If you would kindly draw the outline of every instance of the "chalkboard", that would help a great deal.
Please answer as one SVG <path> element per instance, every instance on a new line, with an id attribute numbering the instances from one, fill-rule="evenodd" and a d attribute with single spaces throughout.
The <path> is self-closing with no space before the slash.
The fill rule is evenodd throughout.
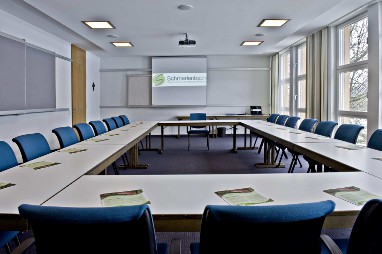
<path id="1" fill-rule="evenodd" d="M 55 55 L 49 53 L 41 50 L 31 45 L 28 45 L 24 42 L 15 40 L 4 36 L 0 36 L 0 111 L 7 111 L 56 108 L 55 72 Z"/>
<path id="2" fill-rule="evenodd" d="M 150 76 L 146 75 L 148 76 L 129 76 L 127 77 L 128 87 L 128 97 L 127 102 L 129 106 L 146 106 L 151 105 L 151 74 Z"/>

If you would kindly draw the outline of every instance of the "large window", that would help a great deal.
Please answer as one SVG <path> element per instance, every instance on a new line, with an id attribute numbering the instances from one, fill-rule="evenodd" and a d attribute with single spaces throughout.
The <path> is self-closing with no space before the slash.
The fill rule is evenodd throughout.
<path id="1" fill-rule="evenodd" d="M 289 115 L 290 107 L 290 55 L 290 51 L 286 52 L 280 56 L 280 90 L 279 88 L 280 96 L 280 114 L 285 114 Z"/>
<path id="2" fill-rule="evenodd" d="M 291 46 L 288 51 L 280 55 L 280 76 L 279 103 L 280 107 L 278 111 L 282 114 L 291 115 L 296 115 L 303 119 L 306 117 L 306 45 L 307 44 L 303 43 L 296 46 Z"/>
<path id="3" fill-rule="evenodd" d="M 367 96 L 368 88 L 368 46 L 367 42 L 368 34 L 368 18 L 364 16 L 350 21 L 338 27 L 338 55 L 337 82 L 338 120 L 340 124 L 348 123 L 359 124 L 365 126 L 359 137 L 358 142 L 365 144 L 366 142 L 367 112 L 368 100 Z"/>

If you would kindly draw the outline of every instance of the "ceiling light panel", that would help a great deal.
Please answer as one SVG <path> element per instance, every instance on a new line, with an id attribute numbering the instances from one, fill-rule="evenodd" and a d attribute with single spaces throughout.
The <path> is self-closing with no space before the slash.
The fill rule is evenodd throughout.
<path id="1" fill-rule="evenodd" d="M 289 19 L 263 19 L 258 26 L 259 27 L 280 27 L 284 25 L 285 23 L 289 21 Z"/>
<path id="2" fill-rule="evenodd" d="M 130 42 L 110 42 L 116 47 L 133 47 L 134 45 Z"/>
<path id="3" fill-rule="evenodd" d="M 262 43 L 264 42 L 262 41 L 243 41 L 240 46 L 257 46 L 261 44 Z"/>
<path id="4" fill-rule="evenodd" d="M 93 29 L 115 29 L 115 28 L 111 22 L 109 21 L 82 21 L 84 24 Z"/>

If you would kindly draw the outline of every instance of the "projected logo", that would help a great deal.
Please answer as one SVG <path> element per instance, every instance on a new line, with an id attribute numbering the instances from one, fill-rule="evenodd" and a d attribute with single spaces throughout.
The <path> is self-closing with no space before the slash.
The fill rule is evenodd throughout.
<path id="1" fill-rule="evenodd" d="M 166 79 L 163 74 L 157 74 L 153 76 L 152 81 L 153 85 L 156 86 L 160 86 L 164 84 L 166 80 Z"/>

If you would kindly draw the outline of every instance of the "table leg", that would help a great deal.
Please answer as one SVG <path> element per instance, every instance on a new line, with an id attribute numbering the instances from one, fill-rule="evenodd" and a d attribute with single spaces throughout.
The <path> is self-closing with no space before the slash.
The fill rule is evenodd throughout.
<path id="1" fill-rule="evenodd" d="M 162 154 L 164 149 L 164 126 L 161 126 L 161 147 L 159 151 L 160 154 Z"/>
<path id="2" fill-rule="evenodd" d="M 139 148 L 138 149 L 138 144 L 135 144 L 129 151 L 129 162 L 128 166 L 129 168 L 138 169 L 147 169 L 149 165 L 147 164 L 139 164 L 139 156 L 138 152 Z"/>
<path id="3" fill-rule="evenodd" d="M 180 126 L 178 126 L 178 135 L 177 137 L 179 140 L 180 136 Z"/>
<path id="4" fill-rule="evenodd" d="M 250 145 L 251 146 L 247 147 L 247 128 L 244 127 L 244 145 L 243 147 L 239 147 L 236 149 L 241 150 L 253 150 L 254 148 L 252 146 L 252 137 L 250 133 Z"/>
<path id="5" fill-rule="evenodd" d="M 237 131 L 236 125 L 234 125 L 233 128 L 233 147 L 232 152 L 237 153 L 236 137 Z"/>
<path id="6" fill-rule="evenodd" d="M 255 164 L 256 168 L 273 168 L 278 167 L 278 163 L 275 162 L 275 150 L 276 146 L 275 146 L 274 142 L 264 139 L 263 149 L 264 153 L 264 163 L 259 163 Z M 281 163 L 279 167 L 282 168 L 286 167 L 284 166 L 286 165 Z"/>

